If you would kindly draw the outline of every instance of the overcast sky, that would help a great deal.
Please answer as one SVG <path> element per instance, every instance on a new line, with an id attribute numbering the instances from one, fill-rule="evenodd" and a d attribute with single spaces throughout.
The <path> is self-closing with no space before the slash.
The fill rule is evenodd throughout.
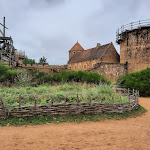
<path id="1" fill-rule="evenodd" d="M 35 59 L 38 61 L 40 57 L 45 56 L 47 60 L 50 65 L 60 65 L 67 64 L 68 58 L 68 52 L 77 41 L 77 39 L 84 49 L 88 49 L 96 46 L 97 43 L 106 44 L 112 41 L 119 53 L 120 47 L 115 43 L 116 37 L 116 31 L 118 27 L 125 24 L 136 21 L 146 19 L 150 19 L 150 0 L 0 0 L 0 22 L 3 23 L 3 16 L 7 17 L 6 18 L 6 26 L 10 29 L 6 31 L 7 36 L 12 36 L 14 43 L 15 48 L 19 50 L 25 50 L 27 57 Z"/>

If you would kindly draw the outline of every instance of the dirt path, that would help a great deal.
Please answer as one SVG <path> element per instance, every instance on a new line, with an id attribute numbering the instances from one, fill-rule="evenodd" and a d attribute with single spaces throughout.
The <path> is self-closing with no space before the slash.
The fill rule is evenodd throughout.
<path id="1" fill-rule="evenodd" d="M 150 98 L 140 98 L 141 105 L 145 107 L 149 111 L 145 115 L 135 118 L 131 118 L 124 120 L 118 121 L 112 120 L 101 122 L 88 122 L 79 124 L 73 123 L 53 124 L 32 126 L 12 127 L 0 127 L 0 150 L 128 150 L 126 149 L 133 150 L 150 150 Z"/>

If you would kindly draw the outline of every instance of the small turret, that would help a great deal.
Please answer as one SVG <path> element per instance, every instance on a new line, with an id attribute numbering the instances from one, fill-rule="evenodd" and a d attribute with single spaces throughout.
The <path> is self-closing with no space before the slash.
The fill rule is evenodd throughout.
<path id="1" fill-rule="evenodd" d="M 75 53 L 84 51 L 83 47 L 77 42 L 70 50 L 69 53 L 69 61 L 71 58 Z"/>

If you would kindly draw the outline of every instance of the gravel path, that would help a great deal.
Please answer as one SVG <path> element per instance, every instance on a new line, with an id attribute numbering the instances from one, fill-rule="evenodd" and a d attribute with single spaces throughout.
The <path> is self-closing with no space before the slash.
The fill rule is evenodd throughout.
<path id="1" fill-rule="evenodd" d="M 131 118 L 124 120 L 109 120 L 102 122 L 89 122 L 77 124 L 78 123 L 73 123 L 51 124 L 43 125 L 14 127 L 0 127 L 0 150 L 128 150 L 126 149 L 133 150 L 150 150 L 150 98 L 140 98 L 140 104 L 145 107 L 148 111 L 146 114 L 136 118 Z"/>

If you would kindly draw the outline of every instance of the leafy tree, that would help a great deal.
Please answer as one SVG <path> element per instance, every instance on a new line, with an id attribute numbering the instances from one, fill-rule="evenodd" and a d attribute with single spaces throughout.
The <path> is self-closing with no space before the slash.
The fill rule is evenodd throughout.
<path id="1" fill-rule="evenodd" d="M 30 65 L 35 64 L 36 64 L 35 59 L 29 59 L 26 55 L 23 61 L 23 64 L 27 65 L 25 64 L 32 64 Z"/>
<path id="2" fill-rule="evenodd" d="M 48 63 L 47 62 L 47 58 L 44 57 L 44 55 L 41 59 L 40 57 L 39 64 L 42 65 L 47 65 Z"/>

